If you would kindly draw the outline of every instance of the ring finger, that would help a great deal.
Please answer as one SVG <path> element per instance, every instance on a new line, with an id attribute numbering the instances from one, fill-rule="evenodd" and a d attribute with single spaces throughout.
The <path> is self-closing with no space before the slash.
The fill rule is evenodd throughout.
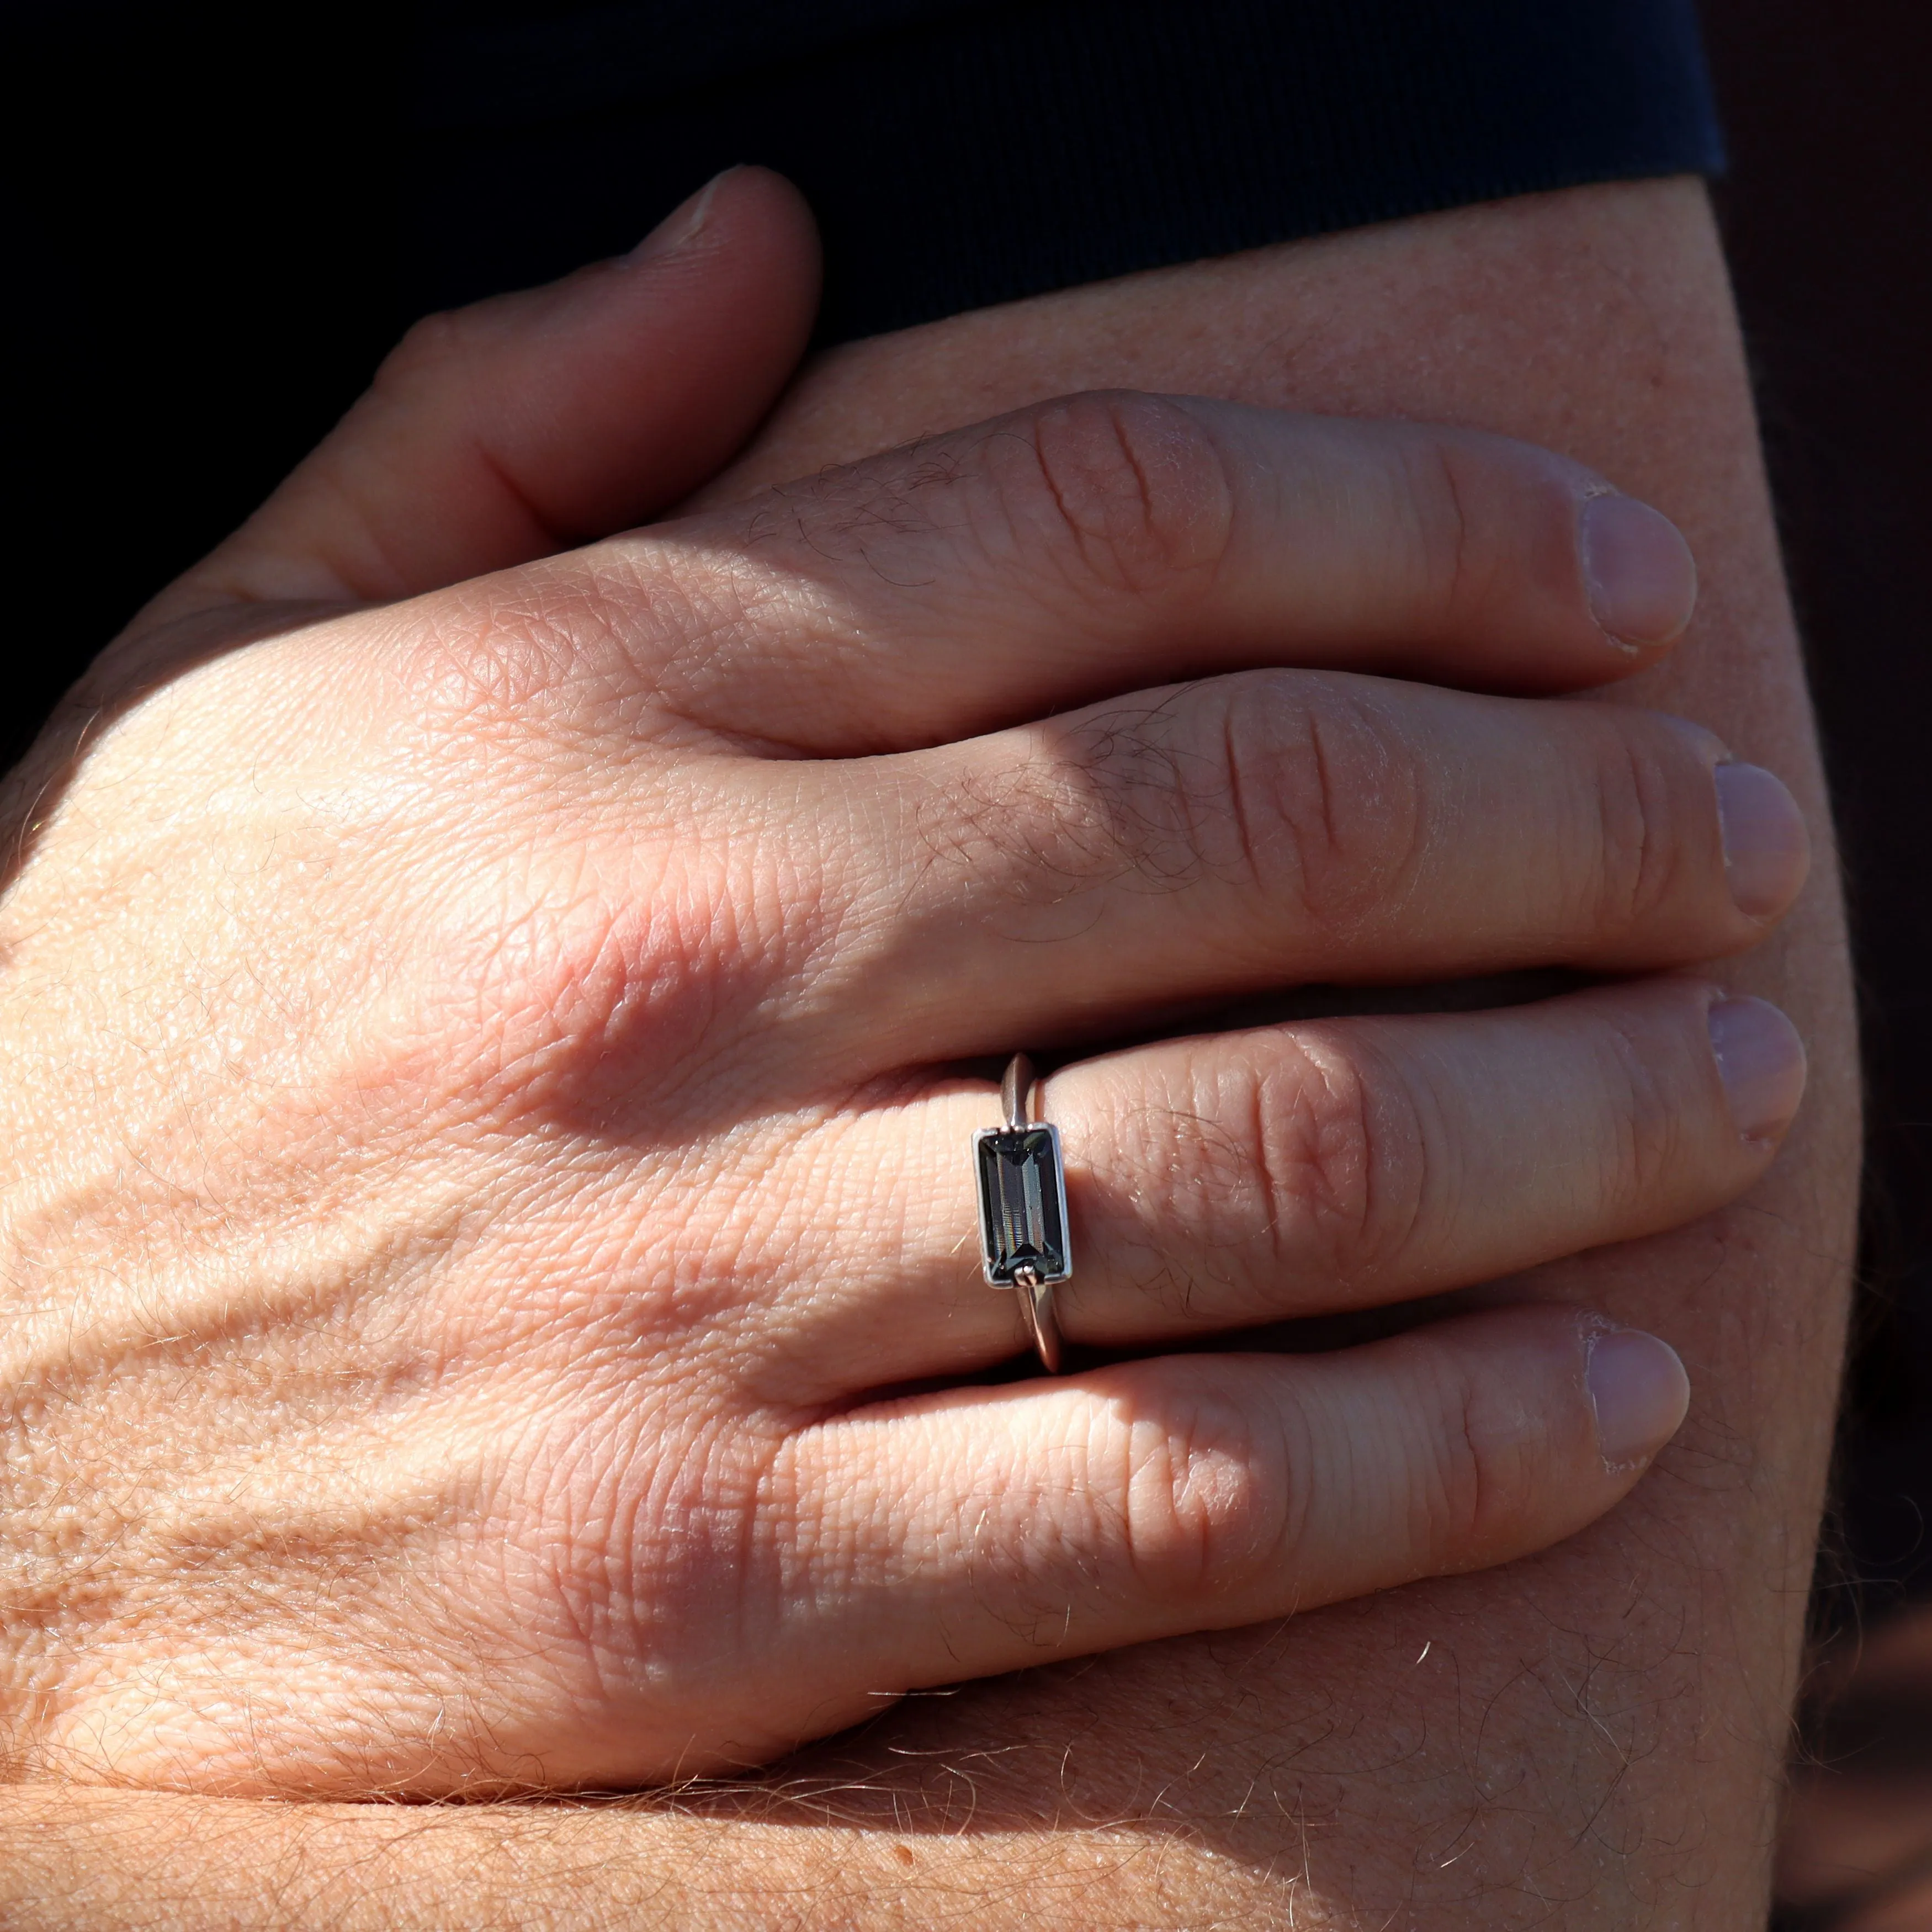
<path id="1" fill-rule="evenodd" d="M 1741 1194 L 1762 1172 L 1797 1107 L 1805 1075 L 1802 1043 L 1778 1009 L 1693 981 L 1667 979 L 1614 986 L 1494 1012 L 1357 1018 L 1172 1041 L 1068 1066 L 1042 1085 L 1042 1114 L 1060 1127 L 1066 1155 L 1074 1275 L 1058 1294 L 1060 1324 L 1074 1341 L 1126 1346 L 1439 1292 L 1680 1224 Z M 996 1124 L 998 1110 L 984 1084 L 962 1082 L 936 1096 L 836 1120 L 799 1150 L 815 1172 L 850 1176 L 828 1252 L 796 1251 L 796 1293 L 780 1292 L 772 1396 L 808 1402 L 921 1376 L 966 1372 L 1025 1346 L 1016 1299 L 981 1279 L 968 1151 L 974 1130 Z"/>

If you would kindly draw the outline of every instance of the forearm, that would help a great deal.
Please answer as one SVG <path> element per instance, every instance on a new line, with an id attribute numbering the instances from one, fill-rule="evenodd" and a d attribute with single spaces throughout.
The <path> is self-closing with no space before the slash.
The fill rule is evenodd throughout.
<path id="1" fill-rule="evenodd" d="M 938 1838 L 928 1832 L 710 1818 L 626 1803 L 410 1807 L 286 1804 L 41 1786 L 0 1788 L 0 1923 L 51 1932 L 206 1932 L 251 1927 L 372 1932 L 515 1924 L 521 1932 L 602 1932 L 612 1926 L 704 1932 L 822 1924 L 874 1932 L 944 1922 L 1000 1932 L 1032 1932 L 1042 1924 L 1132 1924 L 1152 1931 L 1250 1922 L 1268 1910 L 1268 1888 L 1238 1861 L 1197 1853 L 1178 1860 L 1140 1832 L 1090 1831 L 1045 1835 L 1030 1828 Z"/>
<path id="2" fill-rule="evenodd" d="M 1697 1392 L 1689 1425 L 1658 1469 L 1608 1521 L 1540 1559 L 1307 1616 L 1287 1627 L 1150 1648 L 920 1705 L 839 1762 L 905 1808 L 929 1801 L 928 1822 L 1130 1818 L 1232 1856 L 1347 1924 L 1380 1924 L 1397 1905 L 1428 1927 L 1542 1922 L 1558 1898 L 1565 1925 L 1761 1924 L 1766 1864 L 1828 1449 L 1854 1210 L 1858 1132 L 1851 1004 L 1824 800 L 1726 284 L 1700 189 L 1675 182 L 1596 189 L 1474 209 L 1085 290 L 840 350 L 805 381 L 736 479 L 791 474 L 1042 394 L 1110 385 L 1201 392 L 1313 410 L 1442 418 L 1507 431 L 1573 454 L 1667 511 L 1690 537 L 1702 571 L 1700 618 L 1668 668 L 1618 693 L 1696 718 L 1791 782 L 1810 811 L 1819 855 L 1808 898 L 1772 942 L 1724 974 L 1785 1006 L 1808 1038 L 1812 1084 L 1798 1128 L 1769 1178 L 1733 1210 L 1672 1236 L 1546 1270 L 1534 1292 L 1592 1300 L 1667 1336 L 1685 1357 Z"/>

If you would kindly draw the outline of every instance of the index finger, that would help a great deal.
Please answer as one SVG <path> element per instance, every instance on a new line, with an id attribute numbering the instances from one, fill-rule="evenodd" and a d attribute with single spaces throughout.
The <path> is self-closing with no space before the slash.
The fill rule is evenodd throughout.
<path id="1" fill-rule="evenodd" d="M 622 537 L 581 557 L 666 703 L 685 718 L 820 754 L 852 754 L 942 742 L 1141 685 L 1255 666 L 1316 664 L 1524 694 L 1586 688 L 1640 669 L 1682 634 L 1695 600 L 1695 565 L 1674 525 L 1576 463 L 1532 446 L 1468 430 L 1299 416 L 1199 399 L 1108 393 L 1064 398 L 825 474 L 734 507 Z M 704 649 L 692 650 L 688 617 L 703 611 Z"/>

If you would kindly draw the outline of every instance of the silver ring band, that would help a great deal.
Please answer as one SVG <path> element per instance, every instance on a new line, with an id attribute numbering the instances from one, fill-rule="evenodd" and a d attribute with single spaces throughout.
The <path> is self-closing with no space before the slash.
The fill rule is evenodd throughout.
<path id="1" fill-rule="evenodd" d="M 1071 1276 L 1064 1166 L 1058 1129 L 1029 1118 L 1035 1076 L 1030 1058 L 1022 1052 L 1012 1057 L 1000 1086 L 1004 1125 L 975 1133 L 974 1155 L 981 1222 L 983 1274 L 989 1284 L 1017 1292 L 1024 1323 L 1040 1360 L 1050 1373 L 1060 1372 L 1064 1352 L 1054 1308 L 1056 1286 Z"/>
<path id="2" fill-rule="evenodd" d="M 1055 1283 L 1040 1280 L 1036 1270 L 1024 1267 L 1016 1274 L 1016 1286 L 1019 1292 L 1021 1312 L 1039 1358 L 1048 1373 L 1060 1373 L 1063 1364 L 1063 1340 L 1055 1315 Z"/>
<path id="3" fill-rule="evenodd" d="M 1009 1130 L 1021 1130 L 1029 1124 L 1032 1094 L 1036 1082 L 1033 1064 L 1029 1056 L 1023 1052 L 1015 1054 L 1008 1064 L 1002 1078 L 1001 1105 L 1006 1125 Z"/>

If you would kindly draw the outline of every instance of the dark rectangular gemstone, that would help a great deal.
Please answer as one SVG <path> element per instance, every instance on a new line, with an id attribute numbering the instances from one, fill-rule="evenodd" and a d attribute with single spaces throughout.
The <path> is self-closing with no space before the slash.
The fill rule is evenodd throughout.
<path id="1" fill-rule="evenodd" d="M 1044 1282 L 1065 1280 L 1070 1273 L 1064 1178 L 1058 1132 L 1051 1125 L 981 1130 L 975 1138 L 985 1278 L 996 1285 L 1012 1286 L 1017 1269 L 1031 1265 Z"/>

